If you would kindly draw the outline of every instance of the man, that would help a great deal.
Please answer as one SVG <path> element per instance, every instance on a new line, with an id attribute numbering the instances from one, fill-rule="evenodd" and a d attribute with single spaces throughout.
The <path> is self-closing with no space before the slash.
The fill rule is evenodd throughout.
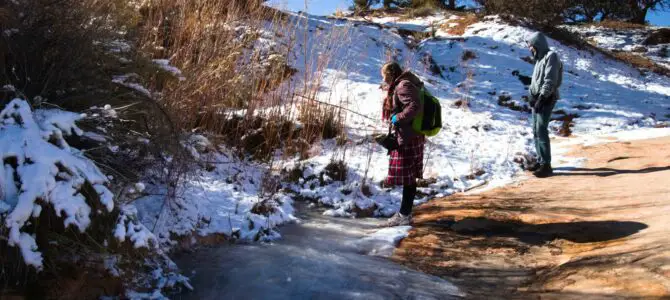
<path id="1" fill-rule="evenodd" d="M 553 172 L 551 165 L 551 153 L 548 126 L 551 119 L 552 112 L 555 105 L 560 96 L 558 90 L 562 82 L 563 65 L 556 52 L 550 50 L 545 36 L 541 33 L 535 33 L 527 42 L 535 62 L 535 65 L 529 90 L 530 96 L 530 104 L 532 108 L 532 123 L 536 150 L 538 157 L 538 163 L 528 169 L 537 177 L 542 178 L 551 176 Z"/>

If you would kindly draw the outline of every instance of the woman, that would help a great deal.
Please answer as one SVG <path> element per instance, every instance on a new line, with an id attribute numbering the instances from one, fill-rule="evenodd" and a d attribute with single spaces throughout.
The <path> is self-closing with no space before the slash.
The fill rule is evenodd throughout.
<path id="1" fill-rule="evenodd" d="M 420 91 L 423 85 L 420 79 L 409 71 L 403 71 L 398 63 L 392 62 L 384 65 L 381 71 L 384 82 L 388 85 L 387 95 L 384 101 L 383 119 L 391 122 L 397 134 L 399 149 L 390 152 L 388 174 L 384 185 L 391 186 L 403 185 L 403 194 L 400 211 L 388 220 L 384 225 L 388 227 L 404 225 L 409 225 L 412 221 L 411 212 L 417 188 L 416 179 L 422 177 L 423 169 L 423 157 L 425 140 L 424 136 L 415 132 L 412 128 L 412 122 L 414 118 L 422 109 L 420 101 Z"/>

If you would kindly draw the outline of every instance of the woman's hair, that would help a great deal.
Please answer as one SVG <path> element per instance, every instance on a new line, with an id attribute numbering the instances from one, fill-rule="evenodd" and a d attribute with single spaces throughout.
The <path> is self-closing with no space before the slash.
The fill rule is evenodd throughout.
<path id="1" fill-rule="evenodd" d="M 401 76 L 403 72 L 403 71 L 400 65 L 396 62 L 390 62 L 385 64 L 382 68 L 382 73 L 385 78 L 393 79 L 394 80 Z"/>

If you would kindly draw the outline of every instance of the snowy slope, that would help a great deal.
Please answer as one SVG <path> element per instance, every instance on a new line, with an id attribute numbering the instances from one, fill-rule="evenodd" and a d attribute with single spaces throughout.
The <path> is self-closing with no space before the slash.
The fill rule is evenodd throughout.
<path id="1" fill-rule="evenodd" d="M 325 140 L 312 146 L 309 159 L 288 158 L 278 153 L 272 165 L 240 160 L 222 146 L 216 152 L 200 158 L 214 166 L 209 170 L 199 170 L 185 181 L 173 202 L 165 202 L 166 187 L 160 185 L 148 186 L 147 195 L 136 202 L 143 225 L 152 228 L 161 241 L 169 242 L 173 234 L 188 235 L 194 232 L 200 235 L 219 234 L 229 237 L 253 239 L 278 237 L 275 226 L 294 220 L 292 202 L 296 199 L 306 199 L 328 206 L 326 214 L 336 216 L 389 216 L 398 210 L 401 188 L 382 188 L 379 183 L 386 177 L 388 159 L 385 150 L 371 141 L 371 134 L 385 132 L 388 127 L 381 120 L 381 103 L 384 93 L 380 88 L 380 67 L 391 58 L 397 59 L 420 76 L 430 91 L 442 101 L 444 126 L 440 134 L 429 139 L 427 144 L 424 178 L 431 179 L 420 188 L 420 195 L 414 204 L 487 184 L 492 187 L 511 183 L 520 174 L 519 157 L 533 151 L 528 113 L 499 105 L 500 97 L 520 107 L 526 106 L 521 98 L 527 94 L 526 87 L 519 78 L 531 75 L 533 66 L 521 58 L 529 55 L 523 40 L 533 32 L 523 27 L 507 25 L 493 16 L 473 25 L 461 36 L 452 36 L 440 29 L 444 23 L 454 22 L 458 17 L 441 15 L 407 20 L 392 17 L 367 20 L 337 19 L 288 13 L 297 26 L 290 42 L 270 40 L 273 34 L 264 32 L 258 44 L 261 50 L 292 45 L 293 49 L 287 60 L 298 72 L 280 88 L 307 87 L 296 91 L 298 96 L 282 105 L 286 113 L 296 115 L 296 108 L 314 96 L 320 101 L 344 107 L 347 141 L 339 146 L 335 140 Z M 565 64 L 564 82 L 561 92 L 563 97 L 555 110 L 577 116 L 573 130 L 575 135 L 592 136 L 659 125 L 670 116 L 670 79 L 651 74 L 645 77 L 631 67 L 598 54 L 580 51 L 550 40 L 551 46 L 559 53 Z M 264 195 L 262 185 L 269 178 L 276 181 L 280 169 L 300 171 L 295 182 L 282 181 L 282 192 Z M 338 181 L 325 174 L 328 163 L 341 160 L 346 164 L 347 179 Z M 437 37 L 421 41 L 408 41 L 408 31 L 435 31 Z M 258 214 L 256 209 L 265 200 L 272 208 L 269 213 Z M 563 123 L 555 120 L 550 125 L 555 132 Z M 469 102 L 469 108 L 455 107 L 455 102 Z M 471 52 L 475 58 L 463 60 L 464 52 Z"/>
<path id="2" fill-rule="evenodd" d="M 318 100 L 345 105 L 350 109 L 367 117 L 349 113 L 346 124 L 350 140 L 345 149 L 337 148 L 334 141 L 323 141 L 318 155 L 302 163 L 305 169 L 302 180 L 290 187 L 302 196 L 335 207 L 327 214 L 350 215 L 355 211 L 374 209 L 375 215 L 389 215 L 397 210 L 401 189 L 385 190 L 377 185 L 386 176 L 387 158 L 384 150 L 364 139 L 370 134 L 384 132 L 386 127 L 380 122 L 382 91 L 378 88 L 381 81 L 379 70 L 388 57 L 393 56 L 417 73 L 424 81 L 431 92 L 441 99 L 446 126 L 438 136 L 429 139 L 424 177 L 437 179 L 435 183 L 422 190 L 427 195 L 442 196 L 487 182 L 496 185 L 509 183 L 520 169 L 513 161 L 517 153 L 532 151 L 530 146 L 531 132 L 528 124 L 529 114 L 497 105 L 500 95 L 506 95 L 523 107 L 522 97 L 527 94 L 526 88 L 515 74 L 530 76 L 533 66 L 520 58 L 529 55 L 524 40 L 533 32 L 525 27 L 507 25 L 493 16 L 473 25 L 460 38 L 439 30 L 436 38 L 422 41 L 416 48 L 410 47 L 399 33 L 397 28 L 429 31 L 436 23 L 447 22 L 448 17 L 434 17 L 407 21 L 385 18 L 369 22 L 337 20 L 306 15 L 296 17 L 304 18 L 308 31 L 346 30 L 345 38 L 339 38 L 331 60 L 339 63 L 332 63 L 318 95 Z M 639 71 L 601 55 L 583 52 L 550 40 L 551 47 L 559 53 L 565 65 L 564 82 L 561 91 L 563 97 L 555 109 L 578 115 L 572 131 L 578 135 L 595 135 L 656 125 L 670 117 L 670 79 L 652 74 L 643 77 Z M 348 179 L 344 182 L 319 183 L 311 174 L 319 174 L 331 159 L 343 159 L 349 168 Z M 301 70 L 293 79 L 299 82 L 305 70 L 305 58 L 298 55 L 291 64 Z M 470 109 L 453 108 L 451 104 L 460 99 L 469 99 Z M 325 43 L 308 36 L 307 49 L 316 48 Z M 431 73 L 428 55 L 441 70 L 441 75 Z M 372 185 L 367 195 L 359 191 L 363 180 Z M 462 61 L 463 51 L 472 51 L 477 58 Z M 558 130 L 562 122 L 552 122 L 551 127 Z"/>

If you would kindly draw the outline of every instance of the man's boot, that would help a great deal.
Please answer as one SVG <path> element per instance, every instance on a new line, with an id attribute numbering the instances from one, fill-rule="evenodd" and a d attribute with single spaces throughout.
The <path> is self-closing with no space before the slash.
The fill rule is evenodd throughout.
<path id="1" fill-rule="evenodd" d="M 544 178 L 549 177 L 553 175 L 553 170 L 550 164 L 543 164 L 532 174 L 535 176 L 539 178 Z"/>
<path id="2" fill-rule="evenodd" d="M 531 172 L 535 172 L 536 171 L 540 168 L 541 164 L 537 162 L 532 162 L 526 166 L 526 170 Z"/>

